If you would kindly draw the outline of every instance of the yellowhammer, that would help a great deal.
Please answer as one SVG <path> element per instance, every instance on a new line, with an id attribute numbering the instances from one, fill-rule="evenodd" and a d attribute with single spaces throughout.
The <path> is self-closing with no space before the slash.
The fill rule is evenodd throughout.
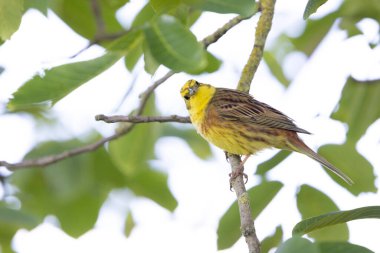
<path id="1" fill-rule="evenodd" d="M 296 126 L 291 119 L 279 111 L 264 103 L 258 101 L 248 94 L 240 91 L 223 88 L 216 88 L 208 84 L 200 83 L 194 80 L 188 80 L 181 89 L 181 95 L 185 100 L 186 106 L 189 112 L 192 124 L 196 127 L 198 133 L 211 143 L 229 153 L 239 155 L 247 155 L 241 164 L 243 165 L 250 155 L 269 147 L 294 151 L 304 154 L 317 161 L 340 177 L 349 184 L 353 182 L 350 178 L 322 157 L 309 148 L 299 137 L 297 133 L 311 134 L 309 132 Z"/>

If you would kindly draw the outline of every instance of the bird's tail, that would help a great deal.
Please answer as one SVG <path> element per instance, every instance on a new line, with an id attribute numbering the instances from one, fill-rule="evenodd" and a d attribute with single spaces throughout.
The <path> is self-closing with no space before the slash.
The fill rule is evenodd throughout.
<path id="1" fill-rule="evenodd" d="M 293 139 L 291 146 L 293 150 L 306 155 L 318 162 L 325 167 L 334 173 L 350 185 L 354 184 L 353 180 L 344 173 L 329 162 L 324 158 L 315 152 L 311 149 L 300 139 L 296 135 L 296 140 Z"/>

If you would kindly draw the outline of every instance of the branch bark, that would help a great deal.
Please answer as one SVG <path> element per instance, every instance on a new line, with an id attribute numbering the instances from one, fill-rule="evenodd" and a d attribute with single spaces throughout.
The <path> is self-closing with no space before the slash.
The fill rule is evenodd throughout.
<path id="1" fill-rule="evenodd" d="M 176 115 L 166 116 L 132 116 L 118 115 L 108 116 L 101 114 L 95 116 L 95 120 L 98 121 L 103 121 L 107 123 L 125 122 L 136 123 L 148 123 L 157 122 L 161 123 L 168 122 L 187 123 L 191 123 L 190 118 Z"/>
<path id="2" fill-rule="evenodd" d="M 263 56 L 264 48 L 267 37 L 271 28 L 274 12 L 275 0 L 262 0 L 259 2 L 260 6 L 261 14 L 256 28 L 254 45 L 250 55 L 241 75 L 238 85 L 237 89 L 242 91 L 249 92 L 251 83 L 261 61 Z"/>
<path id="3" fill-rule="evenodd" d="M 113 140 L 118 138 L 126 134 L 131 131 L 134 125 L 131 124 L 124 128 L 122 130 L 108 137 L 102 139 L 98 141 L 85 146 L 76 148 L 57 154 L 42 157 L 35 159 L 25 160 L 21 162 L 17 163 L 9 163 L 5 161 L 0 161 L 0 167 L 4 166 L 12 171 L 19 169 L 27 168 L 44 167 L 54 163 L 58 162 L 67 158 L 71 157 L 92 151 L 93 151 L 104 145 L 106 143 Z"/>
<path id="4" fill-rule="evenodd" d="M 238 84 L 237 89 L 242 91 L 249 92 L 252 81 L 263 55 L 263 51 L 267 36 L 271 28 L 274 11 L 275 0 L 260 0 L 260 6 L 261 14 L 257 26 L 255 34 L 255 42 L 253 48 L 246 64 L 243 70 Z M 260 253 L 260 243 L 257 237 L 254 224 L 254 221 L 251 214 L 250 200 L 246 191 L 243 176 L 242 174 L 230 181 L 232 187 L 236 193 L 238 203 L 241 222 L 241 231 L 243 236 L 244 236 L 250 253 Z M 241 162 L 240 156 L 234 155 L 229 155 L 229 159 L 231 167 L 231 171 L 233 172 L 239 169 Z"/>
<path id="5" fill-rule="evenodd" d="M 260 243 L 257 237 L 256 233 L 253 219 L 251 214 L 251 210 L 249 196 L 246 190 L 244 181 L 243 176 L 239 176 L 231 181 L 231 184 L 236 194 L 239 208 L 239 213 L 241 221 L 241 232 L 245 239 L 250 253 L 260 253 Z M 241 162 L 240 156 L 234 155 L 229 154 L 229 159 L 231 166 L 231 170 L 233 171 L 240 166 Z"/>

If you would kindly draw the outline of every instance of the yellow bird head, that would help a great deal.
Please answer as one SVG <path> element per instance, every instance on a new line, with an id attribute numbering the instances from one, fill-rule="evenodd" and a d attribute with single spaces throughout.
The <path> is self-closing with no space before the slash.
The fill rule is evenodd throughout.
<path id="1" fill-rule="evenodd" d="M 211 98 L 215 91 L 215 88 L 212 86 L 207 84 L 199 83 L 198 81 L 191 79 L 186 82 L 182 87 L 180 92 L 185 101 L 187 109 L 190 110 L 192 105 L 205 102 L 208 102 L 210 98 Z"/>
<path id="2" fill-rule="evenodd" d="M 184 98 L 186 105 L 187 109 L 190 109 L 190 100 L 197 92 L 201 84 L 195 80 L 191 79 L 186 82 L 181 89 L 180 93 L 182 94 L 180 95 Z"/>
<path id="3" fill-rule="evenodd" d="M 191 79 L 186 82 L 181 89 L 180 94 L 181 92 L 181 96 L 186 100 L 187 100 L 191 99 L 189 98 L 196 94 L 197 91 L 200 86 L 200 83 L 195 80 Z"/>

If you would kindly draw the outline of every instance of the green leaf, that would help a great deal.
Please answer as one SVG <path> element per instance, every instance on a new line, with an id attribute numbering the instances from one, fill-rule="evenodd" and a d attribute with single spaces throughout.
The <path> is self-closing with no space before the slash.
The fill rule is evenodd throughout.
<path id="1" fill-rule="evenodd" d="M 145 43 L 143 43 L 144 61 L 144 68 L 146 72 L 152 75 L 154 75 L 154 74 L 160 65 L 160 64 L 155 58 L 152 54 L 150 49 L 145 40 Z"/>
<path id="2" fill-rule="evenodd" d="M 306 6 L 304 11 L 303 18 L 305 21 L 311 14 L 315 13 L 320 6 L 327 2 L 327 0 L 308 0 L 308 2 Z"/>
<path id="3" fill-rule="evenodd" d="M 16 233 L 20 229 L 31 229 L 38 225 L 42 220 L 36 217 L 31 214 L 18 210 L 13 209 L 6 207 L 4 203 L 0 201 L 0 252 L 14 252 L 11 248 L 11 243 L 12 239 Z"/>
<path id="4" fill-rule="evenodd" d="M 201 16 L 202 12 L 201 10 L 195 9 L 188 5 L 182 4 L 180 4 L 180 5 L 168 12 L 168 14 L 175 17 L 183 24 L 187 27 L 191 27 L 199 18 Z"/>
<path id="5" fill-rule="evenodd" d="M 129 210 L 125 221 L 124 228 L 124 235 L 128 238 L 131 233 L 136 224 L 135 223 L 133 216 L 131 211 Z"/>
<path id="6" fill-rule="evenodd" d="M 121 55 L 114 53 L 107 53 L 107 54 L 92 60 L 61 65 L 45 71 L 44 76 L 34 76 L 33 79 L 27 82 L 13 94 L 13 97 L 8 104 L 8 109 L 12 111 L 29 111 L 36 107 L 39 108 L 50 104 L 54 104 L 84 83 L 90 80 L 104 71 L 114 64 L 117 60 L 121 59 Z"/>
<path id="7" fill-rule="evenodd" d="M 142 26 L 148 22 L 149 21 L 156 17 L 156 14 L 152 7 L 150 3 L 147 3 L 140 11 L 136 16 L 133 21 L 132 23 L 132 27 L 138 27 Z"/>
<path id="8" fill-rule="evenodd" d="M 13 33 L 17 31 L 21 23 L 21 21 L 23 10 L 23 0 L 11 0 L 13 1 L 5 0 L 0 0 L 0 38 L 4 40 L 6 40 L 10 38 Z"/>
<path id="9" fill-rule="evenodd" d="M 117 33 L 124 31 L 123 27 L 121 26 L 116 17 L 116 11 L 122 6 L 129 0 L 122 0 L 118 1 L 110 0 L 97 0 L 96 3 L 98 4 L 99 12 L 100 13 L 98 19 L 102 21 L 104 25 L 104 31 L 98 31 L 97 27 L 97 23 L 91 3 L 91 1 L 63 0 L 48 0 L 49 8 L 53 10 L 69 27 L 82 36 L 90 40 L 94 39 L 97 33 L 101 32 L 101 35 Z"/>
<path id="10" fill-rule="evenodd" d="M 163 136 L 175 136 L 181 138 L 186 141 L 192 150 L 199 158 L 204 159 L 210 158 L 212 154 L 210 145 L 200 136 L 197 133 L 194 129 L 177 128 L 170 125 L 165 125 L 163 129 Z"/>
<path id="11" fill-rule="evenodd" d="M 43 219 L 46 215 L 54 215 L 59 219 L 62 229 L 67 233 L 73 236 L 79 236 L 86 232 L 93 227 L 97 219 L 100 208 L 111 190 L 116 187 L 125 186 L 126 184 L 122 175 L 110 161 L 104 149 L 98 149 L 97 151 L 73 157 L 51 165 L 45 169 L 40 169 L 34 168 L 26 170 L 21 170 L 12 175 L 12 182 L 19 190 L 16 196 L 20 200 L 22 209 L 20 210 L 35 216 L 39 219 Z M 68 150 L 81 146 L 85 144 L 77 140 L 72 140 L 64 142 L 48 142 L 40 144 L 27 155 L 26 159 L 61 153 Z"/>
<path id="12" fill-rule="evenodd" d="M 155 59 L 159 62 L 175 71 L 195 72 L 204 69 L 207 65 L 207 57 L 206 52 L 201 44 L 197 41 L 195 36 L 191 31 L 175 18 L 167 15 L 164 15 L 157 18 L 146 27 L 145 31 L 146 41 L 150 51 Z"/>
<path id="13" fill-rule="evenodd" d="M 354 220 L 371 218 L 375 218 L 380 219 L 380 206 L 369 206 L 345 211 L 341 211 L 333 212 L 314 217 L 304 220 L 298 223 L 293 229 L 292 234 L 295 235 L 300 235 L 305 234 L 318 229 L 334 225 L 343 223 Z"/>
<path id="14" fill-rule="evenodd" d="M 269 236 L 265 238 L 261 241 L 261 253 L 267 253 L 272 249 L 278 246 L 282 241 L 283 235 L 283 231 L 281 227 L 282 226 L 277 226 L 275 231 L 274 234 Z"/>
<path id="15" fill-rule="evenodd" d="M 332 118 L 339 120 L 348 124 L 349 128 L 347 135 L 347 138 L 352 140 L 353 142 L 357 142 L 371 124 L 380 118 L 380 79 L 369 81 L 361 81 L 357 80 L 352 77 L 349 77 L 342 92 L 338 110 L 332 114 Z"/>
<path id="16" fill-rule="evenodd" d="M 285 75 L 282 67 L 278 60 L 275 58 L 274 54 L 269 51 L 265 51 L 264 54 L 263 58 L 272 74 L 280 83 L 286 87 L 288 87 L 290 83 L 290 81 Z"/>
<path id="17" fill-rule="evenodd" d="M 138 30 L 132 30 L 107 45 L 107 50 L 112 51 L 119 52 L 123 54 L 124 55 L 128 53 L 135 51 L 140 45 L 141 47 L 144 39 L 142 31 L 137 29 Z"/>
<path id="18" fill-rule="evenodd" d="M 143 49 L 144 37 L 142 31 L 138 29 L 131 31 L 110 43 L 106 48 L 110 51 L 118 52 L 125 55 L 124 59 L 126 67 L 130 71 L 132 71 L 134 67 L 142 55 L 143 52 L 142 47 Z"/>
<path id="19" fill-rule="evenodd" d="M 136 195 L 145 197 L 150 199 L 168 210 L 172 211 L 176 208 L 178 204 L 176 200 L 170 191 L 167 184 L 167 174 L 151 169 L 142 170 L 128 178 L 128 186 Z"/>
<path id="20" fill-rule="evenodd" d="M 336 12 L 329 14 L 322 18 L 317 20 L 308 20 L 304 31 L 301 35 L 296 38 L 292 38 L 291 41 L 297 50 L 303 52 L 307 55 L 310 56 L 315 50 L 327 34 L 336 20 L 339 16 Z"/>
<path id="21" fill-rule="evenodd" d="M 212 73 L 216 71 L 220 68 L 222 62 L 213 55 L 211 53 L 207 52 L 207 65 L 203 71 L 208 73 Z M 199 73 L 201 73 L 200 71 Z"/>
<path id="22" fill-rule="evenodd" d="M 0 205 L 0 222 L 2 230 L 5 230 L 5 227 L 11 227 L 15 229 L 23 228 L 30 229 L 31 229 L 38 225 L 41 221 L 42 220 L 40 220 L 34 216 L 19 210 L 13 209 Z"/>
<path id="23" fill-rule="evenodd" d="M 180 4 L 180 0 L 149 0 L 149 2 L 153 9 L 156 13 L 162 13 L 167 12 L 174 8 L 175 8 Z"/>
<path id="24" fill-rule="evenodd" d="M 158 134 L 154 125 L 152 124 L 141 124 L 134 127 L 132 131 L 126 135 L 121 137 L 116 140 L 112 141 L 109 145 L 109 149 L 110 155 L 113 161 L 117 166 L 120 170 L 123 173 L 127 176 L 131 176 L 139 171 L 144 170 L 149 168 L 148 161 L 154 158 L 154 145 L 158 137 Z"/>
<path id="25" fill-rule="evenodd" d="M 326 195 L 320 191 L 310 186 L 306 185 L 302 185 L 297 195 L 297 207 L 301 214 L 303 219 L 319 215 L 319 214 L 339 210 L 336 204 Z M 308 235 L 316 240 L 325 241 L 347 241 L 349 236 L 348 228 L 346 224 L 342 224 L 337 226 L 325 228 L 321 230 L 310 233 Z"/>
<path id="26" fill-rule="evenodd" d="M 248 17 L 252 15 L 257 12 L 255 1 L 251 0 L 221 0 L 223 1 L 217 0 L 187 0 L 186 2 L 196 8 L 202 9 L 204 11 L 209 11 L 219 13 L 234 13 L 239 14 L 244 17 Z"/>
<path id="27" fill-rule="evenodd" d="M 140 46 L 139 46 L 134 50 L 133 50 L 126 54 L 126 55 L 124 58 L 124 62 L 126 67 L 130 72 L 133 71 L 134 68 L 139 60 L 143 54 L 143 49 L 142 45 Z"/>
<path id="28" fill-rule="evenodd" d="M 362 246 L 357 245 L 346 242 L 317 242 L 316 244 L 319 248 L 321 253 L 376 253 Z"/>
<path id="29" fill-rule="evenodd" d="M 109 145 L 109 150 L 110 156 L 121 172 L 130 177 L 144 169 L 149 169 L 148 162 L 149 160 L 154 158 L 154 146 L 162 131 L 161 125 L 157 124 L 139 124 L 132 129 L 129 133 L 113 141 Z M 148 115 L 156 115 L 154 96 L 148 100 L 145 110 Z"/>
<path id="30" fill-rule="evenodd" d="M 328 171 L 327 172 L 333 179 L 335 181 L 343 187 L 344 187 L 354 195 L 358 195 L 363 192 L 376 192 L 375 179 L 374 171 L 373 167 L 362 155 L 358 153 L 355 147 L 356 142 L 347 142 L 342 145 L 324 145 L 318 149 L 318 153 L 324 157 L 338 168 L 342 169 L 355 183 L 352 185 L 348 185 Z"/>
<path id="31" fill-rule="evenodd" d="M 226 249 L 230 247 L 241 237 L 240 224 L 240 220 L 237 201 L 234 201 L 232 205 L 228 209 L 220 220 L 217 232 L 218 236 L 217 242 L 218 250 Z M 264 182 L 248 190 L 247 192 L 250 199 L 254 200 L 254 205 L 251 206 L 251 213 L 254 220 L 257 217 L 271 201 L 279 191 L 282 188 L 283 184 L 279 182 L 275 181 L 269 182 Z"/>
<path id="32" fill-rule="evenodd" d="M 318 247 L 307 239 L 299 237 L 294 237 L 289 239 L 279 246 L 279 248 L 274 252 L 277 253 L 294 253 L 298 252 L 307 253 L 325 253 L 320 251 L 319 251 Z"/>
<path id="33" fill-rule="evenodd" d="M 288 157 L 291 153 L 290 151 L 282 150 L 278 152 L 278 153 L 268 160 L 262 163 L 257 166 L 257 169 L 255 174 L 258 175 L 265 176 L 266 173 L 270 170 L 275 167 Z"/>
<path id="34" fill-rule="evenodd" d="M 31 8 L 33 8 L 39 11 L 44 15 L 47 16 L 48 8 L 48 0 L 24 0 L 24 9 L 27 10 Z"/>
<path id="35" fill-rule="evenodd" d="M 358 31 L 356 26 L 358 22 L 359 22 L 363 19 L 373 19 L 380 23 L 380 5 L 379 1 L 375 0 L 363 0 L 359 1 L 353 0 L 345 0 L 342 4 L 337 13 L 341 16 L 339 26 L 347 31 L 349 36 L 352 36 L 361 32 Z"/>

